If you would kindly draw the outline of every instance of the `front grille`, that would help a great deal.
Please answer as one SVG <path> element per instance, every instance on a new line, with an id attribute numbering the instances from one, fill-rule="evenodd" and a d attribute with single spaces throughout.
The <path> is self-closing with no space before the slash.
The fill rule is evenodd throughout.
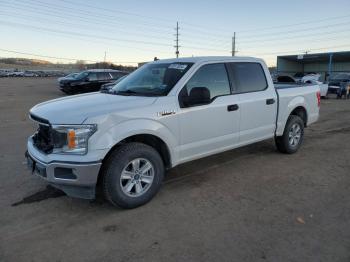
<path id="1" fill-rule="evenodd" d="M 32 114 L 30 116 L 34 121 L 38 122 L 39 126 L 36 133 L 35 133 L 33 137 L 32 136 L 34 146 L 44 153 L 48 154 L 52 152 L 54 147 L 52 136 L 51 127 L 48 120 L 39 117 Z"/>
<path id="2" fill-rule="evenodd" d="M 52 141 L 51 128 L 52 127 L 40 124 L 39 123 L 39 127 L 36 133 L 34 134 L 33 139 L 34 146 L 40 150 L 47 154 L 51 153 L 54 147 Z"/>

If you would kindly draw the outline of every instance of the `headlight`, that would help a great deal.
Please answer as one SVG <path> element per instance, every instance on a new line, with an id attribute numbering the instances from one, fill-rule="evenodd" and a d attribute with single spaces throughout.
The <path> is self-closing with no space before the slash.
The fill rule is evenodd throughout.
<path id="1" fill-rule="evenodd" d="M 88 140 L 97 129 L 97 125 L 52 125 L 52 134 L 53 142 L 54 146 L 53 153 L 72 154 L 78 154 L 82 155 L 87 153 L 88 145 Z"/>

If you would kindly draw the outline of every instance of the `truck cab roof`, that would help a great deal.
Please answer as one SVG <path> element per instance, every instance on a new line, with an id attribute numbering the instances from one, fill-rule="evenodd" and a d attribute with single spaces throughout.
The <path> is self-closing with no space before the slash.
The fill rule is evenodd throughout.
<path id="1" fill-rule="evenodd" d="M 233 56 L 235 57 L 229 56 L 204 56 L 200 57 L 185 57 L 181 58 L 163 59 L 152 62 L 150 63 L 177 63 L 175 62 L 182 63 L 193 63 L 206 62 L 225 61 L 229 62 L 242 61 L 242 60 L 248 62 L 263 62 L 263 60 L 258 58 L 249 57 L 245 57 Z"/>

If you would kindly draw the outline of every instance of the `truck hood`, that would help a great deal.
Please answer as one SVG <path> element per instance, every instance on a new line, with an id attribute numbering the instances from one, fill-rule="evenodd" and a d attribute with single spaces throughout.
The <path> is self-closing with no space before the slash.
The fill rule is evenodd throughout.
<path id="1" fill-rule="evenodd" d="M 88 118 L 106 114 L 111 112 L 124 111 L 130 109 L 151 105 L 157 99 L 154 97 L 148 97 L 126 96 L 114 95 L 102 93 L 91 93 L 87 94 L 73 96 L 56 99 L 41 103 L 35 106 L 30 110 L 30 114 L 47 120 L 52 124 L 81 124 Z"/>

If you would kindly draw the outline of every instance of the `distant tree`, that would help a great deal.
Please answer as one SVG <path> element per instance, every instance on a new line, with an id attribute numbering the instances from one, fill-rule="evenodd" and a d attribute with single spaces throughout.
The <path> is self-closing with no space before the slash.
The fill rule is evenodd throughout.
<path id="1" fill-rule="evenodd" d="M 83 60 L 77 60 L 76 63 L 77 68 L 80 70 L 86 69 L 85 68 L 85 61 Z"/>

